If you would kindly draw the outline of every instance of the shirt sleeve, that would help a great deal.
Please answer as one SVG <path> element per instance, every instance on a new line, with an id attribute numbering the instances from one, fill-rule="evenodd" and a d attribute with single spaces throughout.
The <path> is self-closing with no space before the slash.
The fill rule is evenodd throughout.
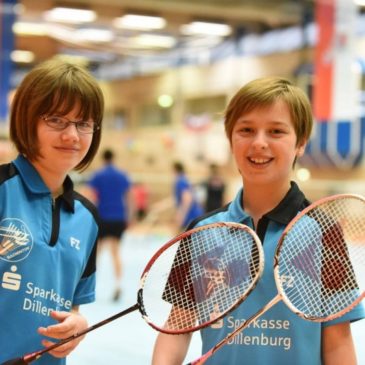
<path id="1" fill-rule="evenodd" d="M 96 278 L 95 271 L 93 274 L 85 278 L 82 278 L 79 283 L 76 289 L 73 301 L 73 305 L 78 305 L 90 303 L 95 301 L 95 288 Z"/>

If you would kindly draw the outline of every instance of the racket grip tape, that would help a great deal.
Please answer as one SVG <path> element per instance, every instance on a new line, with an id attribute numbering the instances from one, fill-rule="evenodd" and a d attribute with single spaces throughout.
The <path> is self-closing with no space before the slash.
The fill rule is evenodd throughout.
<path id="1" fill-rule="evenodd" d="M 0 364 L 1 365 L 25 365 L 29 364 L 28 362 L 23 359 L 25 358 L 15 358 L 17 359 L 12 359 L 4 362 Z"/>
<path id="2" fill-rule="evenodd" d="M 212 349 L 206 353 L 199 358 L 185 365 L 203 365 L 208 359 L 215 351 Z"/>
<path id="3" fill-rule="evenodd" d="M 45 351 L 46 353 L 46 350 L 42 350 L 37 352 L 36 352 L 26 355 L 25 355 L 22 357 L 14 358 L 0 364 L 1 365 L 28 365 L 32 363 L 34 361 L 40 358 Z"/>

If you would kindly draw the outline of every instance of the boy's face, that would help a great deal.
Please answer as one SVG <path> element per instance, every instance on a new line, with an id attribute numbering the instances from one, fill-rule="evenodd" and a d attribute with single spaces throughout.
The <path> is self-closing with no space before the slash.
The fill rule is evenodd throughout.
<path id="1" fill-rule="evenodd" d="M 297 145 L 297 137 L 291 119 L 289 109 L 286 103 L 279 99 L 271 105 L 267 107 L 258 107 L 249 112 L 244 114 L 237 120 L 232 132 L 231 144 L 232 152 L 234 156 L 245 185 L 250 184 L 260 185 L 267 184 L 287 184 L 290 180 L 293 163 L 296 157 L 300 156 L 304 153 L 305 143 Z"/>

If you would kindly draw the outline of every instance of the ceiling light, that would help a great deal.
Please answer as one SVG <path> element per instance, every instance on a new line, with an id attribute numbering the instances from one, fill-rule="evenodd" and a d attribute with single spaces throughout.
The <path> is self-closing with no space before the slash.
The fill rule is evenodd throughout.
<path id="1" fill-rule="evenodd" d="M 354 3 L 359 6 L 365 6 L 365 0 L 354 0 Z"/>
<path id="2" fill-rule="evenodd" d="M 114 36 L 113 32 L 107 29 L 93 28 L 81 28 L 83 29 L 78 29 L 76 32 L 76 38 L 81 41 L 92 42 L 101 43 L 106 42 L 110 42 L 113 40 Z"/>
<path id="3" fill-rule="evenodd" d="M 162 108 L 167 108 L 171 107 L 174 101 L 173 97 L 172 96 L 167 94 L 163 94 L 158 97 L 158 105 Z"/>
<path id="4" fill-rule="evenodd" d="M 229 25 L 221 23 L 204 22 L 200 21 L 195 21 L 188 24 L 182 25 L 180 29 L 181 33 L 185 35 L 195 35 L 200 34 L 216 36 L 227 36 L 232 33 L 232 29 Z"/>
<path id="5" fill-rule="evenodd" d="M 113 25 L 118 28 L 134 29 L 139 30 L 152 30 L 161 29 L 166 26 L 166 21 L 164 18 L 156 16 L 150 16 L 140 15 L 128 14 L 118 18 L 113 19 Z"/>
<path id="6" fill-rule="evenodd" d="M 20 50 L 13 50 L 11 53 L 11 60 L 16 63 L 30 63 L 34 61 L 35 57 L 34 53 L 30 51 Z"/>
<path id="7" fill-rule="evenodd" d="M 143 47 L 164 48 L 171 48 L 176 44 L 176 40 L 174 37 L 168 36 L 159 35 L 145 34 L 141 34 L 141 35 L 131 38 L 131 46 Z"/>
<path id="8" fill-rule="evenodd" d="M 12 28 L 14 33 L 18 35 L 40 36 L 45 36 L 49 33 L 48 32 L 46 25 L 41 23 L 25 22 L 15 22 Z"/>
<path id="9" fill-rule="evenodd" d="M 73 23 L 75 24 L 80 23 L 91 22 L 96 19 L 96 14 L 93 10 L 79 9 L 58 7 L 48 11 L 43 12 L 43 18 L 47 21 L 52 22 Z"/>
<path id="10" fill-rule="evenodd" d="M 224 38 L 220 36 L 208 36 L 200 35 L 202 36 L 197 36 L 189 38 L 185 40 L 184 44 L 189 47 L 200 48 L 214 47 L 223 42 Z"/>

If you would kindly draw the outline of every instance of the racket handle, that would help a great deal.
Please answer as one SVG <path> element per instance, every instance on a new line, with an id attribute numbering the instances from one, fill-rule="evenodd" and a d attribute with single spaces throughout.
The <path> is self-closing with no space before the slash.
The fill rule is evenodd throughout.
<path id="1" fill-rule="evenodd" d="M 23 359 L 25 358 L 15 358 L 17 359 L 12 359 L 2 363 L 0 365 L 23 365 L 30 364 Z"/>
<path id="2" fill-rule="evenodd" d="M 8 360 L 7 361 L 0 364 L 1 365 L 27 365 L 36 360 L 40 358 L 45 351 L 46 353 L 46 349 L 44 349 L 21 357 Z"/>
<path id="3" fill-rule="evenodd" d="M 203 365 L 214 352 L 215 348 L 214 348 L 210 350 L 197 359 L 185 365 Z"/>
<path id="4" fill-rule="evenodd" d="M 43 354 L 48 352 L 63 345 L 92 331 L 114 320 L 123 316 L 140 308 L 139 304 L 135 304 L 127 309 L 112 316 L 104 320 L 99 322 L 92 326 L 87 328 L 84 330 L 60 341 L 48 347 L 43 349 L 36 352 L 31 353 L 18 358 L 8 360 L 0 364 L 1 365 L 26 365 L 40 358 Z"/>

